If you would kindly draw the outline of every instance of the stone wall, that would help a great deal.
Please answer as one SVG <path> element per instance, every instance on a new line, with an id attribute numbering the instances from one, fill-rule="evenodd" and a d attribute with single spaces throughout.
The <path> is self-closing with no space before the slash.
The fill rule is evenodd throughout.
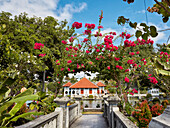
<path id="1" fill-rule="evenodd" d="M 58 107 L 54 110 L 56 111 L 46 115 L 44 115 L 38 118 L 23 125 L 15 127 L 16 128 L 69 128 L 69 127 L 76 119 L 80 117 L 81 114 L 79 113 L 80 111 L 79 102 L 77 102 L 72 105 L 68 106 L 65 105 L 65 107 L 61 106 L 62 107 Z"/>
<path id="2" fill-rule="evenodd" d="M 111 97 L 104 100 L 104 116 L 108 123 L 109 127 L 110 128 L 137 128 L 137 126 L 125 116 L 120 112 L 118 106 L 117 108 L 117 103 L 121 100 L 116 96 L 114 97 L 111 98 Z"/>

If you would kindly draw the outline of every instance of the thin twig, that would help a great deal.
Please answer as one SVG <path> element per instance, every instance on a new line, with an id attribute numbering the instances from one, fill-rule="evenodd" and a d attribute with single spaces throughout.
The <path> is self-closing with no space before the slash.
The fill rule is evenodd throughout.
<path id="1" fill-rule="evenodd" d="M 155 2 L 163 8 L 164 8 L 164 9 L 170 16 L 170 12 L 160 3 L 156 0 L 154 0 Z"/>
<path id="2" fill-rule="evenodd" d="M 168 43 L 170 38 L 170 34 L 167 41 L 167 45 Z"/>
<path id="3" fill-rule="evenodd" d="M 156 31 L 159 32 L 170 30 L 170 28 L 167 29 Z"/>

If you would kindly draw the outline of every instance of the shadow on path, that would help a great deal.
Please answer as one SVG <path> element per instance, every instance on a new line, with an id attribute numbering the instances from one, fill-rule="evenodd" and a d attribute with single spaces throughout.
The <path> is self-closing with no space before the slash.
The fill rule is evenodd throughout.
<path id="1" fill-rule="evenodd" d="M 102 114 L 91 115 L 89 114 L 87 115 L 83 115 L 73 123 L 70 127 L 71 128 L 108 128 L 107 124 L 104 117 L 103 118 Z"/>

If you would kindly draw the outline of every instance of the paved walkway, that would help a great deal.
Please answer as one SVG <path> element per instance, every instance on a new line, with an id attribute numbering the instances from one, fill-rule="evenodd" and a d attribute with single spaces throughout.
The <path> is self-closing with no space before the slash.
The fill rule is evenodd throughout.
<path id="1" fill-rule="evenodd" d="M 103 116 L 102 115 L 102 114 L 91 115 L 89 114 L 87 115 L 83 115 L 73 123 L 70 127 L 71 128 L 108 128 L 107 124 Z"/>

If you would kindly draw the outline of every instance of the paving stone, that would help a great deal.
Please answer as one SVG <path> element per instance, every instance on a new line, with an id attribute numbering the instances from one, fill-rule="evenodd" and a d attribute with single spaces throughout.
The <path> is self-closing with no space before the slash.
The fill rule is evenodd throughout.
<path id="1" fill-rule="evenodd" d="M 87 115 L 83 115 L 73 123 L 70 127 L 71 128 L 108 128 L 108 126 L 103 116 L 102 115 L 102 114 L 91 115 L 89 114 Z"/>

